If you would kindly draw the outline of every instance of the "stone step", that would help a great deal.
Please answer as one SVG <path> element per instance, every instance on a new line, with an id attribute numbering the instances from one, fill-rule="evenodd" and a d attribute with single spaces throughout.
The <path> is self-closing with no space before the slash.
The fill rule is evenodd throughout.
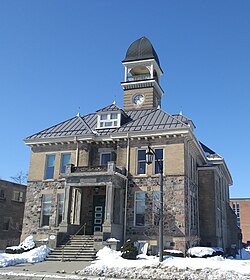
<path id="1" fill-rule="evenodd" d="M 75 251 L 71 252 L 73 251 L 68 251 L 63 253 L 59 251 L 58 252 L 54 252 L 51 254 L 49 255 L 55 256 L 64 254 L 65 255 L 94 255 L 97 253 L 94 251 L 87 252 L 81 251 Z"/>
<path id="2" fill-rule="evenodd" d="M 94 240 L 77 240 L 71 239 L 73 240 L 69 240 L 64 243 L 77 243 L 75 244 L 81 243 L 79 244 L 84 243 L 88 243 L 93 244 L 94 242 Z"/>
<path id="3" fill-rule="evenodd" d="M 88 252 L 91 251 L 95 252 L 96 250 L 92 247 L 87 248 L 85 247 L 81 247 L 77 248 L 73 247 L 66 247 L 62 248 L 57 248 L 52 251 L 53 252 L 61 252 L 62 250 L 67 251 L 84 251 Z"/>
<path id="4" fill-rule="evenodd" d="M 50 255 L 46 258 L 46 260 L 53 261 L 62 261 L 62 257 L 64 261 L 92 261 L 96 259 L 96 251 L 94 247 L 94 241 L 93 237 L 89 236 L 86 236 L 78 235 L 76 236 L 72 236 L 68 238 L 68 239 L 64 241 L 64 244 L 62 244 L 53 250 Z M 63 257 L 62 256 L 63 253 Z"/>
<path id="5" fill-rule="evenodd" d="M 63 261 L 92 261 L 96 259 L 95 257 L 65 257 L 64 256 Z M 62 257 L 61 256 L 59 257 L 50 257 L 46 258 L 46 261 L 62 261 Z"/>

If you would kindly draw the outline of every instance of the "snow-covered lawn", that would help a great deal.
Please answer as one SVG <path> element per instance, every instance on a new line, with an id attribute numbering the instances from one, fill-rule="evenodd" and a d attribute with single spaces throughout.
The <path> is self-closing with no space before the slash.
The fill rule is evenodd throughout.
<path id="1" fill-rule="evenodd" d="M 1 253 L 0 256 L 0 267 L 12 266 L 17 264 L 24 263 L 32 263 L 44 261 L 44 260 L 48 254 L 49 254 L 50 250 L 47 246 L 44 245 L 39 247 L 31 250 L 30 251 L 19 254 L 13 254 Z"/>
<path id="2" fill-rule="evenodd" d="M 16 254 L 10 253 L 12 254 L 6 253 L 0 253 L 0 267 L 12 266 L 17 264 L 24 263 L 32 263 L 44 261 L 46 257 L 50 252 L 50 249 L 46 246 L 44 245 L 34 249 L 35 245 L 34 239 L 32 235 L 30 235 L 22 242 L 17 246 L 13 246 L 5 248 L 12 252 L 17 251 L 22 252 L 24 253 L 14 253 Z"/>
<path id="3" fill-rule="evenodd" d="M 151 279 L 172 279 L 173 275 L 178 279 L 195 279 L 250 279 L 250 252 L 244 251 L 243 253 L 245 260 L 231 259 L 225 259 L 219 256 L 208 258 L 191 258 L 169 257 L 165 257 L 163 262 L 160 265 L 158 258 L 153 256 L 139 255 L 137 260 L 128 260 L 121 258 L 121 252 L 114 251 L 107 247 L 105 247 L 97 253 L 99 259 L 83 270 L 82 274 L 96 275 L 110 277 L 132 278 Z"/>

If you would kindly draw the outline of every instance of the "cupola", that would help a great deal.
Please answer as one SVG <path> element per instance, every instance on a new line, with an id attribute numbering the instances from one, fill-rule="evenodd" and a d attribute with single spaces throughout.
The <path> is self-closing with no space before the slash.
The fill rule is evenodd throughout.
<path id="1" fill-rule="evenodd" d="M 141 37 L 141 38 L 133 42 L 129 47 L 126 53 L 125 59 L 122 62 L 125 70 L 124 75 L 124 80 L 121 84 L 124 90 L 124 109 L 152 108 L 156 108 L 161 105 L 161 96 L 163 95 L 163 91 L 160 86 L 160 77 L 163 73 L 160 67 L 160 64 L 158 56 L 150 41 L 145 37 Z"/>

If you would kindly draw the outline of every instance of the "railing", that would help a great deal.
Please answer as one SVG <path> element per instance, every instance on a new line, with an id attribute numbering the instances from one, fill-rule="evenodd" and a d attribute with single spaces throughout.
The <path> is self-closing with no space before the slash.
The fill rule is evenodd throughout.
<path id="1" fill-rule="evenodd" d="M 82 166 L 76 167 L 72 165 L 73 164 L 67 166 L 67 170 L 66 174 L 69 175 L 72 173 L 92 172 L 107 172 L 114 171 L 116 172 L 124 175 L 126 172 L 126 170 L 122 167 L 117 167 L 113 162 L 109 162 L 107 165 L 95 166 Z"/>
<path id="2" fill-rule="evenodd" d="M 87 223 L 83 224 L 73 236 L 73 237 L 70 237 L 70 238 L 62 248 L 62 256 L 61 260 L 63 263 L 64 259 L 64 250 L 65 248 L 73 238 L 83 229 L 83 235 L 85 235 L 86 229 L 86 224 Z"/>
<path id="3" fill-rule="evenodd" d="M 144 80 L 151 79 L 151 76 L 148 74 L 144 74 L 146 75 L 140 75 L 128 76 L 127 79 L 129 81 L 133 81 Z"/>
<path id="4" fill-rule="evenodd" d="M 107 167 L 105 164 L 104 166 L 99 166 L 87 167 L 81 166 L 83 167 L 79 166 L 81 167 L 76 167 L 74 172 L 96 172 L 107 171 Z"/>

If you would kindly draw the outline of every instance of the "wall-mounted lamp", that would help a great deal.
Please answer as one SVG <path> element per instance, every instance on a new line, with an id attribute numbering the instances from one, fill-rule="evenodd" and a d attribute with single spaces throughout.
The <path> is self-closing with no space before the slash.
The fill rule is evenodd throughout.
<path id="1" fill-rule="evenodd" d="M 99 190 L 99 187 L 95 187 L 94 192 L 95 190 L 95 194 L 98 194 Z"/>

